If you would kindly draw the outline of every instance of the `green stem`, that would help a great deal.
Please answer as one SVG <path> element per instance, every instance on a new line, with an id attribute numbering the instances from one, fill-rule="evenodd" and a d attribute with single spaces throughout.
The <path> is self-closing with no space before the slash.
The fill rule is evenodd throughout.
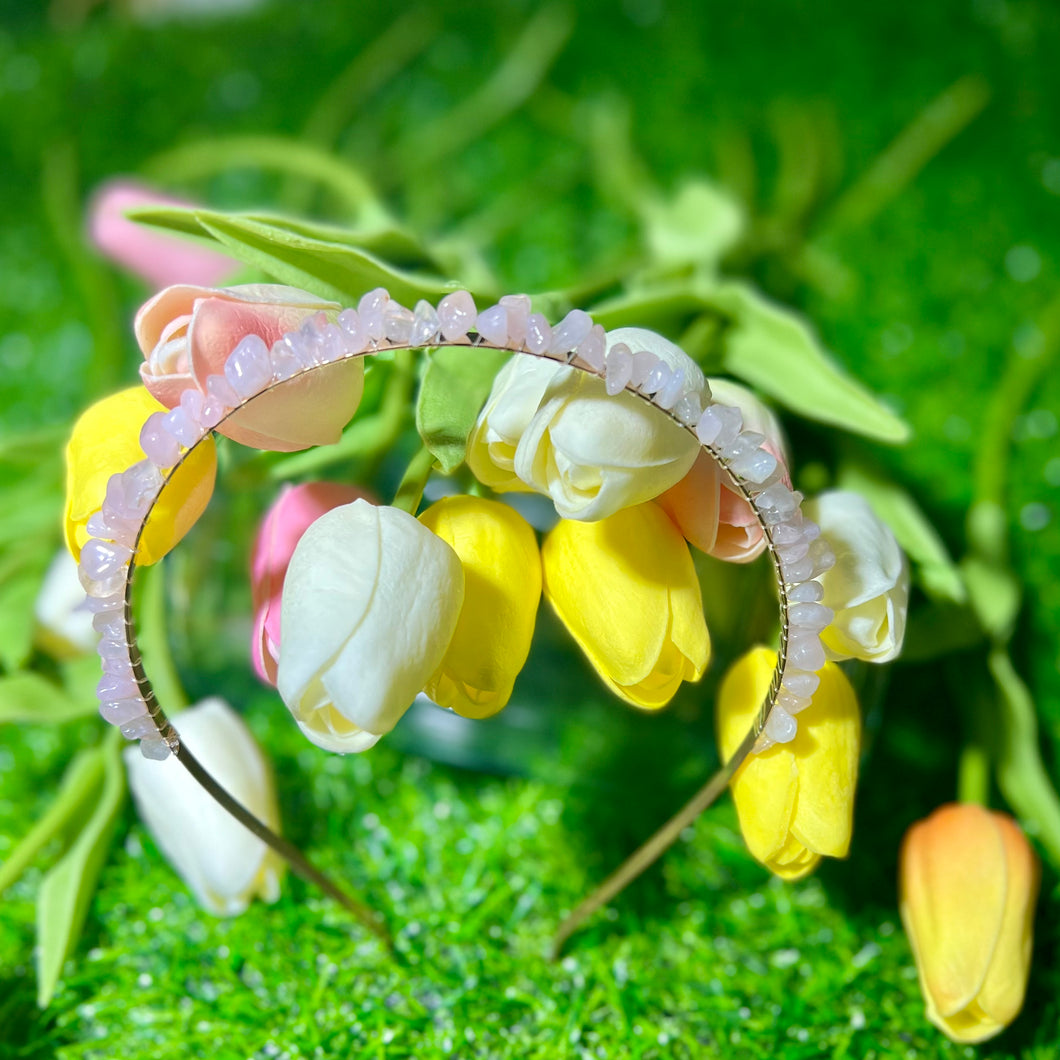
<path id="1" fill-rule="evenodd" d="M 960 802 L 981 805 L 988 805 L 989 795 L 990 757 L 986 748 L 978 741 L 970 741 L 962 748 L 958 765 L 957 797 Z"/>
<path id="2" fill-rule="evenodd" d="M 394 179 L 414 169 L 423 171 L 456 154 L 526 102 L 531 99 L 567 41 L 573 28 L 573 18 L 565 6 L 553 5 L 540 9 L 529 22 L 504 59 L 482 85 L 468 97 L 428 126 L 418 127 L 400 143 L 394 153 L 395 163 L 381 167 Z"/>
<path id="3" fill-rule="evenodd" d="M 409 463 L 392 502 L 394 507 L 401 509 L 415 516 L 418 510 L 427 481 L 435 465 L 435 455 L 425 445 L 416 454 Z"/>
<path id="4" fill-rule="evenodd" d="M 141 567 L 139 572 L 140 592 L 138 643 L 152 674 L 152 683 L 160 699 L 170 711 L 178 711 L 188 706 L 188 698 L 181 683 L 173 658 L 167 630 L 168 603 L 166 598 L 165 571 L 160 563 L 149 567 Z"/>
<path id="5" fill-rule="evenodd" d="M 50 147 L 43 160 L 40 186 L 44 211 L 53 237 L 61 251 L 78 288 L 96 347 L 95 354 L 90 363 L 90 375 L 86 382 L 91 392 L 101 392 L 116 386 L 118 369 L 123 362 L 124 344 L 118 323 L 123 317 L 110 277 L 100 258 L 89 249 L 82 234 L 84 207 L 78 181 L 78 165 L 73 142 L 68 142 Z"/>
<path id="6" fill-rule="evenodd" d="M 154 180 L 169 184 L 197 179 L 230 169 L 257 166 L 328 187 L 348 208 L 351 215 L 361 220 L 382 218 L 387 216 L 372 184 L 357 169 L 326 151 L 297 139 L 278 136 L 233 136 L 215 139 L 204 139 L 154 156 L 143 168 L 144 175 Z"/>
<path id="7" fill-rule="evenodd" d="M 859 228 L 873 219 L 910 184 L 925 166 L 978 116 L 989 100 L 992 90 L 980 75 L 967 75 L 954 82 L 922 110 L 875 160 L 861 176 L 839 199 L 822 226 L 821 234 L 830 234 L 837 230 Z"/>

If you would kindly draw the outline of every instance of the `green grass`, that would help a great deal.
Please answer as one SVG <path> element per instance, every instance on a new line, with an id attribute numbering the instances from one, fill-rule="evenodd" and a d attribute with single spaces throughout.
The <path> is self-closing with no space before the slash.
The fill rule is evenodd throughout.
<path id="1" fill-rule="evenodd" d="M 863 6 L 756 1 L 681 14 L 633 1 L 578 7 L 559 55 L 528 100 L 488 124 L 494 93 L 443 142 L 439 125 L 507 56 L 531 15 L 529 5 L 432 5 L 406 23 L 407 61 L 395 38 L 338 93 L 327 93 L 387 23 L 381 5 L 276 3 L 241 21 L 141 28 L 100 9 L 77 30 L 52 28 L 33 6 L 7 2 L 0 17 L 0 137 L 11 157 L 0 173 L 0 200 L 9 204 L 0 233 L 0 384 L 1 434 L 65 424 L 91 397 L 136 378 L 129 319 L 143 291 L 90 256 L 79 237 L 85 195 L 106 175 L 149 169 L 173 188 L 226 208 L 266 205 L 349 221 L 329 193 L 251 167 L 185 175 L 156 162 L 159 154 L 206 137 L 246 134 L 306 135 L 356 164 L 413 230 L 471 241 L 512 290 L 569 285 L 617 263 L 632 272 L 641 256 L 621 182 L 622 121 L 644 168 L 664 189 L 693 174 L 718 175 L 742 195 L 759 222 L 776 212 L 817 157 L 823 195 L 768 250 L 730 263 L 806 313 L 837 357 L 905 414 L 916 431 L 910 446 L 869 454 L 913 489 L 955 553 L 962 554 L 983 417 L 1007 356 L 1034 354 L 1058 291 L 1060 12 L 1045 0 Z M 553 759 L 506 778 L 427 761 L 412 734 L 350 761 L 320 754 L 298 738 L 277 700 L 251 691 L 244 659 L 239 547 L 213 557 L 225 578 L 222 628 L 174 603 L 178 661 L 194 696 L 219 688 L 242 704 L 277 766 L 286 831 L 328 870 L 386 910 L 403 958 L 395 964 L 334 906 L 294 879 L 278 905 L 223 922 L 201 914 L 128 809 L 63 987 L 45 1013 L 37 1009 L 32 957 L 36 868 L 6 894 L 0 907 L 0 1055 L 16 1057 L 552 1057 L 1055 1057 L 1060 1033 L 1056 873 L 1046 871 L 1026 1011 L 1006 1035 L 976 1050 L 951 1045 L 926 1023 L 894 896 L 897 843 L 908 824 L 952 796 L 964 714 L 966 660 L 899 665 L 871 712 L 852 857 L 793 887 L 770 882 L 745 854 L 730 803 L 713 808 L 667 858 L 578 936 L 557 965 L 543 955 L 559 918 L 692 790 L 709 763 L 709 721 L 633 726 L 616 703 L 604 722 L 588 677 L 548 703 L 547 717 L 577 722 L 540 745 Z M 1060 738 L 1060 516 L 1056 501 L 1060 375 L 1045 376 L 1013 425 L 1007 508 L 1014 567 L 1026 590 L 1013 653 L 1039 707 L 1046 760 L 1055 774 Z M 992 92 L 987 108 L 895 197 L 855 223 L 829 223 L 829 208 L 942 90 L 973 74 Z M 99 733 L 90 722 L 56 730 L 0 728 L 0 858 L 43 810 L 72 752 Z M 838 455 L 869 448 L 790 421 L 801 472 L 825 480 Z M 847 284 L 808 278 L 797 257 L 807 240 L 842 266 Z M 56 504 L 56 452 L 30 456 L 44 506 Z M 59 543 L 58 531 L 28 541 L 36 564 Z M 27 492 L 9 493 L 1 526 L 25 511 Z"/>

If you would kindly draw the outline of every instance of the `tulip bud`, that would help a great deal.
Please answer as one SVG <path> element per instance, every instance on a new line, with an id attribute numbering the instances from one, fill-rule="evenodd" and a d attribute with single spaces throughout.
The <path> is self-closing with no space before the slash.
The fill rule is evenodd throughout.
<path id="1" fill-rule="evenodd" d="M 858 494 L 847 491 L 829 491 L 804 504 L 805 515 L 821 527 L 822 538 L 826 540 L 837 558 L 834 567 L 819 577 L 824 593 L 821 603 L 835 612 L 832 622 L 821 634 L 821 640 L 831 658 L 838 661 L 852 657 L 879 664 L 897 658 L 901 650 L 905 630 L 910 582 L 908 562 L 889 527 L 876 516 L 868 502 Z"/>
<path id="2" fill-rule="evenodd" d="M 93 243 L 102 254 L 157 289 L 178 283 L 213 286 L 242 267 L 238 261 L 191 240 L 132 221 L 125 215 L 131 210 L 153 207 L 191 207 L 195 204 L 164 195 L 131 180 L 115 180 L 105 184 L 95 193 L 89 206 L 89 232 Z"/>
<path id="3" fill-rule="evenodd" d="M 561 520 L 545 539 L 542 551 L 545 596 L 608 687 L 626 702 L 649 710 L 668 704 L 683 680 L 699 680 L 709 663 L 710 647 L 699 584 L 687 545 L 667 516 L 655 505 L 647 502 L 591 523 Z"/>
<path id="4" fill-rule="evenodd" d="M 608 396 L 603 381 L 576 369 L 552 361 L 516 356 L 501 370 L 469 439 L 467 463 L 480 482 L 498 491 L 528 489 L 551 496 L 560 517 L 586 521 L 602 519 L 624 508 L 650 500 L 682 479 L 694 462 L 700 446 L 689 432 L 627 390 Z M 678 347 L 652 332 L 636 330 L 642 349 L 650 339 L 653 353 L 685 371 L 685 379 L 702 380 L 702 372 Z M 607 337 L 610 344 L 634 329 L 622 329 Z"/>
<path id="5" fill-rule="evenodd" d="M 91 613 L 84 609 L 85 591 L 78 577 L 77 565 L 66 550 L 57 552 L 46 572 L 35 605 L 36 639 L 40 646 L 55 658 L 62 659 L 95 650 L 100 635 L 93 626 Z"/>
<path id="6" fill-rule="evenodd" d="M 493 716 L 507 704 L 516 678 L 529 653 L 541 591 L 541 563 L 535 535 L 528 523 L 513 509 L 501 503 L 468 496 L 454 496 L 441 499 L 420 515 L 420 522 L 453 548 L 462 563 L 464 575 L 464 599 L 454 634 L 440 667 L 424 688 L 427 695 L 438 704 L 470 719 Z"/>
<path id="7" fill-rule="evenodd" d="M 152 413 L 166 411 L 144 388 L 137 386 L 114 394 L 97 402 L 84 411 L 75 424 L 65 454 L 67 467 L 64 530 L 67 546 L 75 559 L 79 559 L 82 546 L 90 539 L 86 523 L 102 506 L 110 477 L 144 459 L 139 437 L 145 421 Z M 185 536 L 205 509 L 212 494 L 216 471 L 216 451 L 212 438 L 207 438 L 196 447 L 166 485 L 152 511 L 136 555 L 137 564 L 148 565 L 160 559 Z"/>
<path id="8" fill-rule="evenodd" d="M 173 408 L 190 386 L 205 392 L 210 375 L 223 375 L 226 360 L 244 336 L 258 335 L 269 347 L 320 311 L 336 313 L 339 306 L 296 288 L 274 285 L 250 285 L 219 289 L 183 285 L 165 288 L 141 308 L 135 320 L 135 334 L 145 358 L 140 374 L 146 387 L 166 407 Z M 246 446 L 275 451 L 290 451 L 335 443 L 360 402 L 365 379 L 362 357 L 339 360 L 301 376 L 274 392 L 267 393 L 217 426 L 219 432 Z"/>
<path id="9" fill-rule="evenodd" d="M 124 750 L 130 786 L 139 814 L 160 850 L 193 891 L 201 906 L 217 916 L 241 914 L 256 895 L 268 903 L 277 900 L 284 864 L 281 858 L 215 802 L 172 755 L 161 761 L 145 758 L 135 746 Z M 179 734 L 207 771 L 247 809 L 274 830 L 279 830 L 279 816 L 271 769 L 246 725 L 222 699 L 210 698 L 178 714 L 172 721 Z"/>
<path id="10" fill-rule="evenodd" d="M 801 713 L 795 738 L 748 757 L 730 782 L 742 832 L 751 854 L 775 875 L 790 881 L 809 875 L 823 856 L 845 857 L 850 844 L 860 736 L 860 713 L 852 686 L 837 665 L 828 662 L 819 673 L 820 683 L 809 706 Z M 716 720 L 720 755 L 728 761 L 750 728 L 768 692 L 776 664 L 776 652 L 760 646 L 741 657 L 726 673 L 718 694 Z"/>
<path id="11" fill-rule="evenodd" d="M 1024 834 L 1010 817 L 972 804 L 951 804 L 940 808 L 908 830 L 901 851 L 899 873 L 901 915 L 914 953 L 929 1020 L 957 1043 L 978 1043 L 996 1035 L 1015 1019 L 1023 1003 L 1032 949 L 1032 924 L 1040 877 L 1040 865 Z"/>
<path id="12" fill-rule="evenodd" d="M 743 563 L 755 559 L 765 549 L 765 538 L 760 524 L 750 504 L 733 488 L 728 476 L 709 453 L 701 452 L 690 470 L 681 481 L 662 494 L 657 501 L 691 544 L 718 559 Z M 780 479 L 790 485 L 783 432 L 776 417 L 752 391 L 731 381 L 711 378 L 708 382 L 715 402 L 741 409 L 744 429 L 765 435 L 761 447 L 778 460 Z"/>
<path id="13" fill-rule="evenodd" d="M 302 536 L 292 556 L 285 580 L 282 605 L 282 636 L 277 683 L 278 691 L 307 738 L 327 750 L 347 753 L 368 749 L 397 722 L 439 666 L 455 630 L 463 598 L 463 576 L 460 561 L 451 547 L 405 512 L 390 507 L 374 506 L 362 499 L 330 511 L 316 520 Z"/>
<path id="14" fill-rule="evenodd" d="M 268 684 L 275 685 L 281 633 L 281 604 L 284 581 L 293 551 L 303 534 L 314 521 L 329 510 L 364 497 L 363 491 L 351 486 L 321 482 L 285 487 L 262 520 L 254 545 L 251 564 L 251 584 L 254 615 L 251 648 L 252 660 L 258 676 Z"/>

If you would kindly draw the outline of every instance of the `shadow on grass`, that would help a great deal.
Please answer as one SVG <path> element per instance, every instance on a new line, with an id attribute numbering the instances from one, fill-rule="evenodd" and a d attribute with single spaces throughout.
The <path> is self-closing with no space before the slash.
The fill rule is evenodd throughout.
<path id="1" fill-rule="evenodd" d="M 59 1046 L 74 1041 L 67 1028 L 59 1027 L 56 1009 L 41 1010 L 36 1003 L 36 985 L 34 976 L 28 974 L 21 976 L 0 976 L 0 1058 L 6 1060 L 45 1060 L 54 1056 Z"/>

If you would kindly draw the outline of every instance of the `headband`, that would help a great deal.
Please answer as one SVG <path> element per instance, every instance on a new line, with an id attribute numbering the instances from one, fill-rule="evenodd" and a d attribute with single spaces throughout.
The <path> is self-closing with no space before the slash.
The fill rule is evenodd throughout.
<path id="1" fill-rule="evenodd" d="M 780 639 L 775 670 L 766 695 L 737 750 L 688 805 L 567 918 L 557 937 L 557 948 L 582 920 L 652 862 L 726 786 L 747 756 L 795 738 L 798 712 L 809 705 L 826 657 L 819 636 L 834 614 L 820 602 L 824 592 L 818 578 L 836 562 L 817 525 L 801 514 L 802 495 L 785 484 L 785 468 L 763 445 L 766 437 L 745 427 L 740 409 L 714 401 L 708 385 L 650 351 L 608 340 L 603 328 L 577 308 L 553 326 L 521 296 L 510 296 L 479 313 L 469 292 L 453 291 L 434 306 L 422 300 L 410 311 L 378 287 L 332 320 L 320 311 L 271 346 L 255 333 L 240 339 L 228 355 L 223 372 L 209 377 L 203 390 L 189 385 L 169 412 L 151 414 L 139 435 L 145 458 L 109 479 L 101 509 L 89 519 L 78 572 L 96 628 L 103 676 L 98 688 L 101 716 L 139 744 L 144 757 L 161 760 L 172 754 L 227 811 L 291 863 L 293 869 L 342 903 L 385 941 L 389 938 L 374 914 L 312 866 L 300 851 L 248 811 L 208 774 L 180 737 L 156 697 L 137 648 L 130 591 L 144 528 L 163 490 L 197 446 L 234 415 L 266 395 L 281 392 L 288 383 L 338 363 L 398 349 L 461 347 L 471 359 L 480 348 L 554 361 L 597 378 L 608 396 L 629 392 L 692 434 L 755 514 L 773 567 L 779 600 Z"/>

